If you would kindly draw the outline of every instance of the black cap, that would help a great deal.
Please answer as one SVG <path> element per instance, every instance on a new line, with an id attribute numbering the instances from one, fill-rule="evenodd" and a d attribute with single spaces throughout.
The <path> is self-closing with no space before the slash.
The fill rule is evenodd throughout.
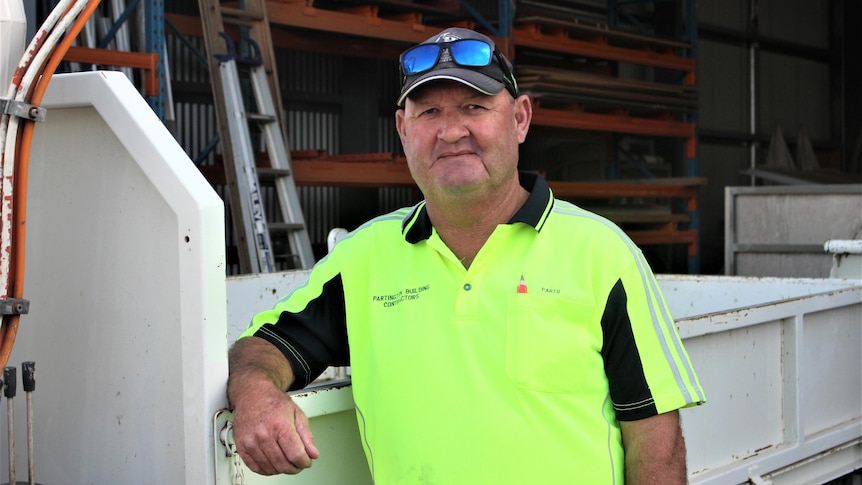
<path id="1" fill-rule="evenodd" d="M 495 95 L 508 86 L 513 96 L 517 96 L 517 89 L 514 84 L 514 79 L 510 80 L 506 79 L 506 73 L 512 74 L 512 67 L 508 60 L 501 55 L 492 55 L 491 65 L 479 67 L 471 67 L 461 66 L 450 60 L 442 59 L 433 67 L 429 70 L 412 76 L 403 76 L 400 96 L 397 101 L 397 106 L 402 107 L 406 98 L 414 89 L 430 81 L 439 80 L 450 80 L 462 83 L 486 95 Z M 481 40 L 491 46 L 492 52 L 497 50 L 494 43 L 489 37 L 472 30 L 461 28 L 449 28 L 419 44 L 446 43 L 464 39 L 470 39 Z M 500 60 L 506 63 L 505 67 L 500 66 Z"/>

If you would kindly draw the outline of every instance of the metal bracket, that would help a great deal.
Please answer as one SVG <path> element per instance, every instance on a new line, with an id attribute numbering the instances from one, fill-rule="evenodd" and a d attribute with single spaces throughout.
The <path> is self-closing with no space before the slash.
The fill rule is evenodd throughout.
<path id="1" fill-rule="evenodd" d="M 243 56 L 238 54 L 234 43 L 231 37 L 224 32 L 219 32 L 218 35 L 224 40 L 228 54 L 220 55 L 215 55 L 216 59 L 223 63 L 234 60 L 239 64 L 253 66 L 263 65 L 261 48 L 253 39 L 246 37 L 241 37 L 240 42 L 245 42 L 251 47 L 251 54 L 248 56 Z"/>
<path id="2" fill-rule="evenodd" d="M 220 468 L 228 461 L 227 467 L 229 471 L 231 485 L 245 485 L 244 466 L 240 457 L 237 451 L 233 436 L 233 414 L 230 410 L 225 408 L 218 411 L 214 414 L 213 419 L 214 470 L 217 484 L 224 483 L 220 480 L 224 477 Z M 223 447 L 223 453 L 219 450 Z"/>
<path id="3" fill-rule="evenodd" d="M 752 471 L 749 475 L 749 481 L 755 485 L 772 485 L 772 480 L 766 480 L 761 476 Z"/>
<path id="4" fill-rule="evenodd" d="M 0 98 L 0 113 L 14 115 L 29 120 L 39 122 L 44 122 L 46 116 L 47 110 L 43 108 L 26 103 L 22 101 L 10 100 L 11 99 Z"/>
<path id="5" fill-rule="evenodd" d="M 29 300 L 9 298 L 7 299 L 0 299 L 0 315 L 20 315 L 29 313 Z"/>

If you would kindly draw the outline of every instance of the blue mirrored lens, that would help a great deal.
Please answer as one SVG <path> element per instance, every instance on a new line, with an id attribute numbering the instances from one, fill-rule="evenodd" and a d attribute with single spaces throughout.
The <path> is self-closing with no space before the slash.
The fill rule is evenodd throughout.
<path id="1" fill-rule="evenodd" d="M 464 66 L 479 67 L 490 64 L 492 52 L 490 46 L 486 43 L 479 40 L 467 39 L 454 42 L 449 46 L 451 54 L 456 63 Z"/>
<path id="2" fill-rule="evenodd" d="M 410 50 L 403 55 L 402 66 L 405 75 L 411 75 L 426 71 L 432 68 L 437 62 L 441 48 L 437 45 L 429 44 L 427 45 L 420 45 Z"/>

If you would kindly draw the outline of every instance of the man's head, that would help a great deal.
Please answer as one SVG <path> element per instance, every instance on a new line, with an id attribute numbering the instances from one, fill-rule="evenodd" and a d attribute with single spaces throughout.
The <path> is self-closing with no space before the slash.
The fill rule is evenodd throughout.
<path id="1" fill-rule="evenodd" d="M 396 105 L 403 107 L 406 98 L 416 89 L 431 81 L 446 80 L 459 82 L 486 95 L 494 95 L 505 89 L 516 99 L 519 94 L 511 63 L 499 51 L 492 40 L 486 36 L 468 29 L 458 28 L 449 28 L 401 54 L 399 66 L 401 74 L 402 88 Z"/>

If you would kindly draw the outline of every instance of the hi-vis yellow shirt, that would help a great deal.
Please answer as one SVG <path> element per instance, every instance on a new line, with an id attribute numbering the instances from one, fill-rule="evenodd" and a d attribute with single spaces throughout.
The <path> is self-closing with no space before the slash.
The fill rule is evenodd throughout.
<path id="1" fill-rule="evenodd" d="M 705 397 L 652 273 L 639 250 L 616 226 L 599 216 L 553 198 L 544 179 L 523 172 L 520 182 L 532 195 L 509 223 L 498 226 L 467 270 L 435 233 L 422 203 L 374 219 L 348 235 L 314 269 L 307 284 L 281 300 L 274 309 L 257 315 L 243 336 L 256 335 L 276 345 L 290 361 L 297 378 L 293 388 L 302 388 L 329 365 L 350 365 L 357 418 L 366 456 L 376 485 L 624 484 L 624 460 L 619 421 L 639 419 L 704 402 Z"/>

